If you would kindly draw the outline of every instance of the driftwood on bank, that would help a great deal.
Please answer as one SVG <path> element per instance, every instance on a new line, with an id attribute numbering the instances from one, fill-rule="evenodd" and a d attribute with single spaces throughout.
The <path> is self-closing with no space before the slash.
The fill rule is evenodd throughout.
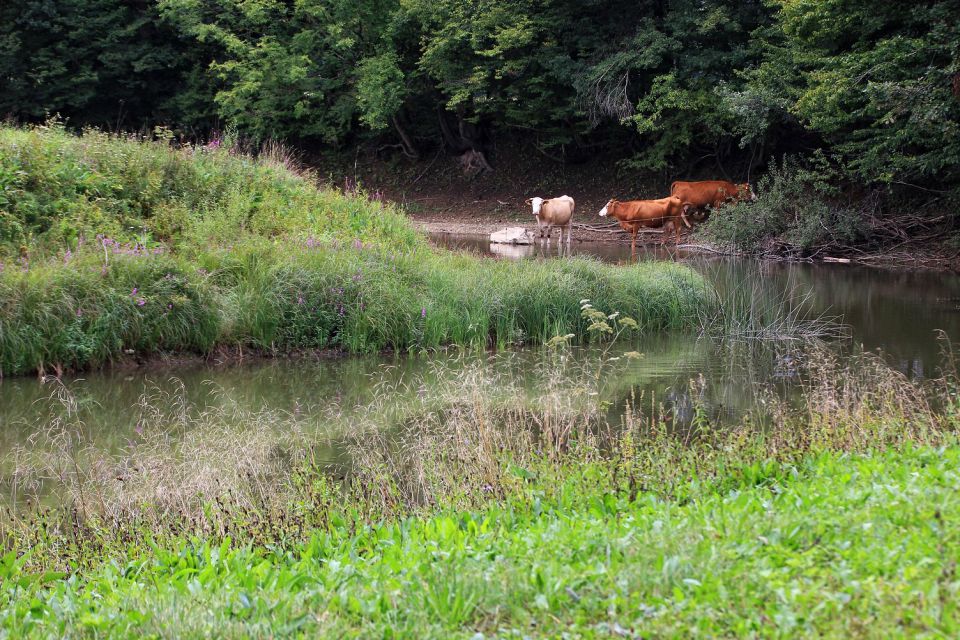
<path id="1" fill-rule="evenodd" d="M 599 233 L 620 234 L 627 234 L 627 232 L 622 230 L 618 222 L 613 223 L 593 225 L 581 223 L 571 223 L 574 228 L 591 231 Z M 662 228 L 641 228 L 638 233 L 657 234 L 662 233 Z"/>

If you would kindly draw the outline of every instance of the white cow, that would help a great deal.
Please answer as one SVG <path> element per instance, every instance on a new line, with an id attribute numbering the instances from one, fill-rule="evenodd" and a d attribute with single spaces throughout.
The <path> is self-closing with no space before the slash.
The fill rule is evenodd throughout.
<path id="1" fill-rule="evenodd" d="M 558 243 L 562 245 L 566 232 L 566 244 L 570 247 L 572 216 L 575 210 L 575 200 L 571 197 L 565 195 L 557 198 L 546 199 L 535 197 L 526 200 L 526 204 L 531 205 L 533 215 L 537 218 L 539 238 L 545 238 L 549 245 L 553 226 L 559 227 Z"/>

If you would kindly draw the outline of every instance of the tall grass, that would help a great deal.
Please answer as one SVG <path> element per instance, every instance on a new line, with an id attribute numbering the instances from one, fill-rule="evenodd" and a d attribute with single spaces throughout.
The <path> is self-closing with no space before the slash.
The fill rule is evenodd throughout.
<path id="1" fill-rule="evenodd" d="M 187 259 L 178 254 L 111 255 L 109 262 L 96 250 L 80 250 L 65 261 L 48 261 L 27 269 L 11 268 L 0 275 L 0 375 L 96 367 L 119 358 L 162 352 L 206 353 L 219 345 L 282 353 L 300 349 L 336 349 L 354 353 L 386 350 L 423 350 L 451 344 L 480 347 L 542 342 L 569 332 L 588 340 L 578 300 L 589 297 L 600 309 L 616 309 L 635 318 L 645 332 L 690 325 L 694 308 L 705 300 L 701 281 L 688 267 L 644 264 L 621 270 L 583 259 L 545 263 L 502 263 L 426 250 L 399 254 L 385 249 L 249 239 L 228 247 L 211 249 Z"/>
<path id="2" fill-rule="evenodd" d="M 99 233 L 123 243 L 161 241 L 181 248 L 228 243 L 247 233 L 267 237 L 310 235 L 323 239 L 389 244 L 403 251 L 424 243 L 395 207 L 353 197 L 331 189 L 317 189 L 317 177 L 277 152 L 262 154 L 256 158 L 238 152 L 225 140 L 206 145 L 179 147 L 88 130 L 81 136 L 73 136 L 55 121 L 46 126 L 28 129 L 0 126 L 0 257 L 15 258 L 22 251 L 34 257 L 76 248 L 84 240 L 90 244 Z"/>
<path id="3" fill-rule="evenodd" d="M 745 265 L 739 269 L 718 269 L 705 266 L 703 272 L 711 294 L 712 304 L 700 305 L 697 309 L 701 333 L 726 341 L 782 342 L 789 341 L 803 342 L 818 339 L 837 339 L 846 337 L 850 330 L 842 323 L 842 318 L 815 311 L 811 292 L 803 290 L 802 286 L 788 283 L 787 288 L 780 288 L 763 277 L 763 265 Z"/>
<path id="4" fill-rule="evenodd" d="M 234 408 L 186 412 L 179 394 L 146 396 L 134 410 L 139 413 L 137 434 L 118 452 L 96 447 L 69 394 L 59 392 L 54 400 L 64 406 L 4 462 L 20 496 L 11 521 L 0 522 L 0 539 L 10 548 L 35 549 L 34 562 L 57 566 L 67 560 L 96 561 L 108 549 L 123 548 L 140 529 L 154 535 L 214 535 L 266 544 L 305 537 L 345 515 L 363 521 L 398 518 L 445 508 L 469 510 L 524 495 L 529 479 L 551 477 L 560 485 L 590 464 L 594 480 L 614 491 L 645 492 L 667 499 L 682 499 L 693 484 L 724 491 L 736 484 L 762 484 L 780 478 L 803 459 L 823 452 L 866 453 L 877 450 L 954 445 L 960 424 L 957 371 L 948 369 L 940 380 L 912 382 L 871 353 L 844 361 L 814 346 L 806 360 L 801 403 L 788 403 L 771 394 L 761 415 L 719 429 L 703 406 L 695 406 L 690 426 L 679 430 L 671 425 L 665 407 L 640 396 L 632 398 L 621 421 L 611 423 L 600 391 L 606 376 L 617 375 L 616 363 L 593 360 L 585 369 L 559 356 L 538 375 L 554 381 L 532 399 L 515 378 L 509 380 L 477 362 L 458 370 L 456 375 L 426 374 L 443 380 L 430 398 L 392 411 L 377 399 L 351 413 L 349 420 Z M 32 495 L 35 503 L 55 498 L 52 511 L 27 507 L 23 500 Z M 336 431 L 317 430 L 317 424 L 338 424 Z M 598 377 L 595 367 L 610 368 Z"/>
<path id="5" fill-rule="evenodd" d="M 90 132 L 76 138 L 55 125 L 31 129 L 0 129 L 0 376 L 96 367 L 125 356 L 140 357 L 162 351 L 206 353 L 219 346 L 275 352 L 325 348 L 356 352 L 427 349 L 452 344 L 485 347 L 546 341 L 561 333 L 586 337 L 578 300 L 589 297 L 597 307 L 629 313 L 646 331 L 693 325 L 695 308 L 708 303 L 700 278 L 689 268 L 664 263 L 615 268 L 587 260 L 508 263 L 432 250 L 395 207 L 316 186 L 316 178 L 274 152 L 255 159 L 222 146 L 182 147 Z"/>

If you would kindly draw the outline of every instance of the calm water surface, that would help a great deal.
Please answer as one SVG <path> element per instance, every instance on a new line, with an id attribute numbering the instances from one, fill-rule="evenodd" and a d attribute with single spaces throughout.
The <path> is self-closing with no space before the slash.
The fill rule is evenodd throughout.
<path id="1" fill-rule="evenodd" d="M 223 367 L 193 367 L 87 374 L 62 382 L 74 399 L 91 439 L 103 448 L 118 448 L 137 431 L 142 397 L 153 403 L 170 402 L 169 392 L 183 399 L 186 412 L 197 412 L 211 407 L 274 411 L 303 417 L 318 430 L 332 429 L 358 411 L 370 415 L 372 406 L 386 414 L 413 401 L 424 402 L 468 369 L 485 369 L 533 403 L 553 383 L 549 357 L 541 348 L 501 353 L 464 354 L 454 351 L 411 357 L 395 355 L 324 360 L 311 359 L 266 361 Z M 893 365 L 914 379 L 935 375 L 941 360 L 940 330 L 955 341 L 960 340 L 960 276 L 935 273 L 888 271 L 848 265 L 764 263 L 733 259 L 710 259 L 678 252 L 645 251 L 640 259 L 676 259 L 688 263 L 714 280 L 756 288 L 757 295 L 777 297 L 789 291 L 808 299 L 811 313 L 835 316 L 848 326 L 854 343 L 868 350 L 881 349 Z M 648 335 L 631 347 L 645 354 L 642 359 L 618 361 L 605 379 L 602 392 L 615 415 L 630 396 L 661 407 L 681 422 L 689 419 L 694 394 L 722 421 L 731 420 L 754 408 L 759 390 L 771 388 L 788 394 L 796 381 L 790 345 L 755 350 L 746 345 L 721 347 L 713 341 L 689 335 Z M 0 380 L 0 458 L 28 439 L 60 406 L 49 399 L 58 386 L 28 378 Z M 591 255 L 612 263 L 629 259 L 629 246 L 576 243 L 572 253 Z M 437 238 L 438 245 L 491 256 L 490 244 L 481 239 Z M 570 356 L 586 368 L 594 367 L 598 352 L 580 348 Z M 507 259 L 544 259 L 538 247 L 519 247 Z"/>

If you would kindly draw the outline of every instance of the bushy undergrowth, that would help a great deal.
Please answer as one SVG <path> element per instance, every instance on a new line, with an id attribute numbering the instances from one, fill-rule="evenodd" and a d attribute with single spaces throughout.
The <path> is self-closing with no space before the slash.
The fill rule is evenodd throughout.
<path id="1" fill-rule="evenodd" d="M 391 349 L 423 349 L 452 344 L 482 347 L 543 341 L 560 334 L 586 335 L 578 301 L 589 297 L 600 310 L 615 309 L 636 319 L 643 330 L 693 325 L 696 308 L 707 301 L 702 280 L 689 268 L 664 263 L 615 268 L 584 259 L 517 263 L 491 261 L 431 249 L 400 212 L 377 202 L 318 188 L 309 174 L 297 174 L 272 157 L 255 159 L 220 148 L 174 149 L 164 144 L 117 138 L 91 131 L 77 138 L 55 126 L 28 130 L 0 127 L 2 179 L 0 258 L 0 375 L 96 367 L 126 354 L 142 356 L 161 351 L 206 353 L 217 345 L 284 352 L 299 349 L 331 348 L 357 352 Z"/>
<path id="2" fill-rule="evenodd" d="M 117 137 L 91 129 L 76 137 L 54 122 L 48 126 L 29 129 L 0 126 L 0 257 L 56 253 L 69 249 L 75 251 L 80 242 L 94 243 L 98 234 L 124 243 L 161 241 L 175 245 L 202 246 L 208 243 L 221 244 L 247 234 L 268 237 L 311 234 L 316 238 L 389 244 L 403 251 L 424 243 L 395 208 L 315 186 L 316 177 L 295 166 L 280 148 L 255 158 L 233 151 L 228 144 L 175 148 L 167 144 Z"/>
<path id="3" fill-rule="evenodd" d="M 867 239 L 869 226 L 864 208 L 868 201 L 842 201 L 838 183 L 839 173 L 823 156 L 815 155 L 803 164 L 788 157 L 778 166 L 774 164 L 756 186 L 757 200 L 727 204 L 715 215 L 710 216 L 703 228 L 705 233 L 716 241 L 747 252 L 758 253 L 774 249 L 781 252 L 808 252 L 815 248 L 831 248 L 854 245 Z"/>
<path id="4" fill-rule="evenodd" d="M 172 399 L 143 410 L 142 433 L 120 454 L 85 451 L 71 409 L 24 453 L 21 464 L 58 486 L 59 507 L 27 508 L 0 522 L 0 535 L 9 552 L 0 563 L 0 624 L 12 634 L 65 635 L 86 631 L 116 635 L 281 635 L 291 632 L 432 637 L 560 633 L 675 634 L 699 630 L 708 635 L 883 635 L 920 632 L 951 635 L 957 625 L 955 557 L 960 547 L 956 433 L 960 423 L 955 372 L 927 384 L 911 382 L 869 353 L 851 363 L 817 351 L 809 359 L 802 408 L 774 407 L 769 425 L 718 430 L 699 411 L 690 431 L 676 432 L 638 399 L 622 424 L 606 424 L 602 406 L 585 402 L 598 379 L 591 371 L 572 371 L 559 353 L 557 376 L 578 392 L 549 388 L 535 405 L 520 405 L 479 367 L 450 382 L 445 402 L 400 417 L 393 433 L 370 434 L 360 417 L 355 431 L 338 435 L 352 445 L 353 463 L 332 468 L 312 457 L 309 437 L 296 416 L 209 413 L 191 417 Z"/>

